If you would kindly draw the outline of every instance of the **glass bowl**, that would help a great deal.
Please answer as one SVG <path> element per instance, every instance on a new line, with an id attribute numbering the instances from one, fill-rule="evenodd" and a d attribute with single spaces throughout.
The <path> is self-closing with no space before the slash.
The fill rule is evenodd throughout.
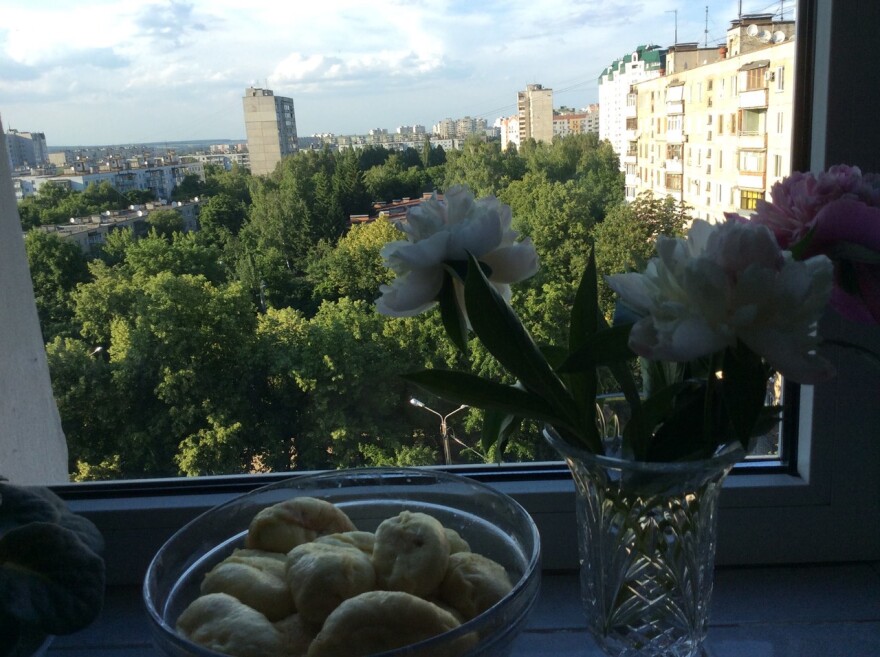
<path id="1" fill-rule="evenodd" d="M 522 507 L 510 497 L 472 479 L 439 471 L 403 468 L 364 468 L 295 477 L 254 490 L 203 514 L 174 534 L 155 555 L 146 573 L 143 594 L 155 643 L 169 657 L 215 657 L 220 654 L 188 641 L 174 629 L 177 617 L 198 594 L 203 575 L 243 543 L 250 521 L 261 508 L 298 496 L 321 498 L 334 503 L 350 517 L 359 530 L 374 531 L 379 523 L 406 510 L 434 515 L 444 526 L 454 529 L 471 545 L 471 549 L 504 565 L 514 585 L 511 592 L 491 608 L 452 631 L 406 647 L 381 653 L 382 657 L 411 657 L 449 654 L 446 650 L 462 637 L 475 631 L 480 641 L 460 657 L 507 656 L 538 595 L 540 583 L 540 541 L 536 525 Z"/>

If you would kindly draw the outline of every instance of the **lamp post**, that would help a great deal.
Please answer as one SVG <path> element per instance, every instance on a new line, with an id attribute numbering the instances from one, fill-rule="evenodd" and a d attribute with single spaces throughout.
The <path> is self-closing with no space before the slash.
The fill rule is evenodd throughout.
<path id="1" fill-rule="evenodd" d="M 409 399 L 411 404 L 416 407 L 421 408 L 435 415 L 440 418 L 440 429 L 443 445 L 445 462 L 447 466 L 452 464 L 451 450 L 448 433 L 447 419 L 456 413 L 468 407 L 464 404 L 452 411 L 444 415 L 429 407 L 421 401 L 413 397 Z"/>

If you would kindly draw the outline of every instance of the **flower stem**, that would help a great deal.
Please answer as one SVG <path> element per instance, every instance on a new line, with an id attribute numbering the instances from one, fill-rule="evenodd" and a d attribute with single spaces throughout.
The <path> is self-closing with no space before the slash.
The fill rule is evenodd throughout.
<path id="1" fill-rule="evenodd" d="M 720 364 L 720 353 L 716 352 L 711 355 L 709 361 L 706 379 L 706 389 L 704 401 L 702 436 L 704 445 L 709 446 L 713 445 L 712 434 L 713 419 L 712 414 L 717 377 L 716 379 L 716 373 Z"/>

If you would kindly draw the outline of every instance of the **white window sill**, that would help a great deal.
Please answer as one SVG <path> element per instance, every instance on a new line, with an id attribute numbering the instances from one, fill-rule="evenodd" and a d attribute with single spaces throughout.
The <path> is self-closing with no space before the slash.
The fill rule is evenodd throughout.
<path id="1" fill-rule="evenodd" d="M 706 657 L 866 657 L 880 654 L 880 561 L 850 564 L 812 566 L 808 565 L 736 568 L 721 568 L 717 571 Z M 580 609 L 577 575 L 571 571 L 563 573 L 544 573 L 540 598 L 526 629 L 516 640 L 512 657 L 554 656 L 601 657 L 600 653 L 586 633 Z M 57 638 L 49 651 L 51 657 L 158 657 L 159 653 L 152 645 L 138 586 L 111 587 L 103 614 L 95 624 L 78 634 Z"/>

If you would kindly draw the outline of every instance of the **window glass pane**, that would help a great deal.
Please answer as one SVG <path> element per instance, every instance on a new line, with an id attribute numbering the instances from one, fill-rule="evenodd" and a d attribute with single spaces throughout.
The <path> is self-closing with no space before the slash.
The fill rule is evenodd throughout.
<path id="1" fill-rule="evenodd" d="M 398 377 L 403 371 L 462 363 L 443 336 L 438 312 L 393 320 L 375 314 L 372 304 L 390 275 L 378 254 L 383 243 L 402 237 L 392 223 L 427 195 L 464 182 L 479 196 L 494 194 L 513 208 L 515 227 L 538 245 L 543 265 L 539 276 L 514 288 L 514 302 L 540 342 L 559 343 L 583 259 L 583 242 L 608 215 L 625 222 L 639 194 L 668 195 L 690 207 L 688 217 L 720 218 L 724 211 L 751 210 L 769 191 L 768 156 L 776 179 L 786 174 L 793 85 L 782 80 L 794 57 L 794 11 L 768 18 L 729 15 L 729 2 L 710 1 L 713 30 L 705 36 L 703 17 L 679 17 L 674 31 L 693 36 L 671 45 L 672 13 L 659 6 L 627 25 L 558 25 L 544 44 L 547 60 L 536 60 L 529 29 L 552 5 L 517 2 L 503 13 L 464 4 L 460 15 L 440 17 L 413 7 L 404 22 L 384 3 L 332 5 L 305 17 L 263 2 L 238 7 L 198 1 L 169 11 L 145 1 L 132 13 L 102 5 L 101 20 L 84 23 L 82 5 L 37 8 L 25 0 L 13 2 L 17 32 L 0 42 L 16 68 L 0 74 L 0 99 L 38 304 L 57 401 L 70 450 L 70 474 L 78 480 L 260 472 L 367 465 L 465 464 L 492 461 L 497 455 L 480 444 L 479 414 L 424 395 Z M 535 425 L 526 424 L 502 456 L 508 462 L 554 459 Z M 27 46 L 76 29 L 87 37 L 72 57 Z M 472 366 L 483 374 L 500 375 L 491 359 L 475 345 Z M 767 112 L 776 114 L 777 145 L 768 153 Z M 464 50 L 464 41 L 479 42 L 482 50 Z M 650 256 L 633 245 L 631 259 Z M 633 262 L 603 264 L 620 270 Z M 520 80 L 524 69 L 538 81 Z"/>

